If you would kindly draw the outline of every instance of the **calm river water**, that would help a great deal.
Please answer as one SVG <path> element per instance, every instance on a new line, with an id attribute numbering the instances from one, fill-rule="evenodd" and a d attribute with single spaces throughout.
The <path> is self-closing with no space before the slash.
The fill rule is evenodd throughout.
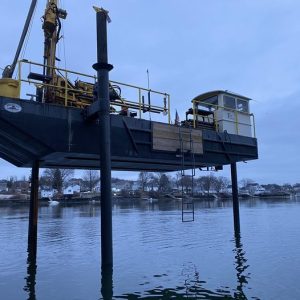
<path id="1" fill-rule="evenodd" d="M 300 198 L 288 200 L 241 200 L 241 238 L 234 238 L 231 201 L 217 202 L 196 202 L 195 222 L 182 224 L 180 205 L 176 203 L 159 204 L 137 203 L 132 201 L 114 203 L 113 213 L 114 246 L 113 299 L 300 299 Z M 100 207 L 96 205 L 81 205 L 65 206 L 59 205 L 55 207 L 41 206 L 39 213 L 38 246 L 36 265 L 27 255 L 28 206 L 0 206 L 0 299 L 6 300 L 33 299 L 44 300 L 95 299 L 103 299 L 103 295 L 110 294 L 110 281 L 102 288 L 100 261 Z"/>

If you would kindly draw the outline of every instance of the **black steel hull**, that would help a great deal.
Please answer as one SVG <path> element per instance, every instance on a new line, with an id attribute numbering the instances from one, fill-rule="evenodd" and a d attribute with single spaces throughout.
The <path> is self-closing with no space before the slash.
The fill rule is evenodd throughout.
<path id="1" fill-rule="evenodd" d="M 87 168 L 100 169 L 99 154 L 99 146 L 101 142 L 99 138 L 99 126 L 96 121 L 92 122 L 84 121 L 81 109 L 39 103 L 32 101 L 0 97 L 0 157 L 19 167 L 31 167 L 34 160 L 40 160 L 40 167 Z M 111 115 L 111 143 L 112 169 L 118 170 L 176 171 L 182 168 L 182 163 L 179 152 L 161 151 L 154 150 L 152 138 L 153 130 L 153 122 L 141 119 L 125 117 L 118 115 Z M 258 159 L 257 139 L 202 129 L 203 154 L 195 154 L 195 167 L 220 166 L 234 162 Z M 193 168 L 192 154 L 185 152 L 184 169 Z M 4 108 L 9 103 L 17 104 L 22 109 L 18 112 L 11 112 Z"/>

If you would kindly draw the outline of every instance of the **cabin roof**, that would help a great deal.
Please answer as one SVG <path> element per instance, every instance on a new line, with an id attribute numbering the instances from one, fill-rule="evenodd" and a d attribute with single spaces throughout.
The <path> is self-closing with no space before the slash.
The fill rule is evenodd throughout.
<path id="1" fill-rule="evenodd" d="M 248 100 L 252 100 L 252 99 L 242 95 L 226 90 L 215 90 L 213 91 L 207 92 L 199 95 L 195 97 L 192 101 L 192 102 L 197 101 L 197 102 L 202 101 L 206 99 L 214 96 L 218 96 L 220 94 L 224 94 L 229 95 L 243 99 Z"/>

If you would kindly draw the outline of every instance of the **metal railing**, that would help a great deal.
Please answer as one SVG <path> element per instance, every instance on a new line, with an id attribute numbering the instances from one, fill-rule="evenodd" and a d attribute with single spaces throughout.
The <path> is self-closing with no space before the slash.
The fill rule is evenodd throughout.
<path id="1" fill-rule="evenodd" d="M 235 124 L 236 134 L 239 134 L 239 125 L 244 125 L 251 126 L 252 137 L 256 138 L 256 131 L 255 118 L 253 113 L 249 113 L 245 112 L 239 110 L 226 107 L 201 101 L 194 101 L 192 102 L 193 106 L 192 108 L 193 110 L 193 127 L 196 128 L 197 126 L 198 117 L 202 117 L 204 119 L 210 120 L 214 125 L 216 131 L 220 131 L 219 130 L 218 122 L 221 120 L 218 120 L 216 112 L 221 109 L 221 110 L 230 112 L 234 113 L 234 120 L 230 120 L 228 119 L 224 120 L 227 122 L 231 122 Z M 201 107 L 201 105 L 207 108 L 212 108 L 211 112 L 211 116 L 203 115 L 201 115 L 201 110 L 198 109 L 199 104 Z M 250 117 L 250 125 L 247 123 L 241 122 L 239 115 L 244 115 Z"/>
<path id="2" fill-rule="evenodd" d="M 26 60 L 20 60 L 18 63 L 18 69 L 17 78 L 21 87 L 21 83 L 33 84 L 37 87 L 45 89 L 49 88 L 59 94 L 61 99 L 64 99 L 63 106 L 73 106 L 84 107 L 89 105 L 92 103 L 93 95 L 93 87 L 97 79 L 96 75 L 91 75 L 56 67 L 51 67 L 38 63 Z M 171 124 L 170 103 L 170 94 L 134 85 L 111 80 L 110 82 L 111 86 L 116 85 L 123 88 L 134 90 L 136 94 L 136 100 L 128 100 L 121 97 L 119 101 L 111 101 L 111 106 L 123 107 L 125 106 L 131 109 L 138 111 L 139 118 L 142 118 L 142 114 L 147 112 L 162 113 L 167 116 L 169 125 Z M 52 83 L 30 78 L 28 77 L 24 78 L 22 74 L 23 73 L 24 65 L 28 65 L 30 75 L 32 68 L 48 68 L 56 74 L 64 84 L 59 86 Z M 77 76 L 88 81 L 80 81 L 90 87 L 90 89 L 77 88 L 71 81 L 72 76 Z M 151 96 L 156 96 L 162 97 L 162 105 L 156 104 L 151 105 Z M 148 103 L 145 103 L 145 95 L 147 93 Z M 77 101 L 81 98 L 85 99 L 89 98 L 89 100 L 85 100 Z"/>

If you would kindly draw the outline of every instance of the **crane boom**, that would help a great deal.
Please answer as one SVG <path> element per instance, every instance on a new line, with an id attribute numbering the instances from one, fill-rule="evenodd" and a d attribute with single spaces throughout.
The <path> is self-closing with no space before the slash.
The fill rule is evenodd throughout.
<path id="1" fill-rule="evenodd" d="M 6 66 L 2 74 L 2 78 L 12 78 L 14 71 L 18 61 L 19 57 L 21 51 L 30 25 L 35 8 L 36 8 L 37 0 L 32 0 L 28 13 L 23 30 L 18 46 L 13 62 L 11 65 Z"/>

